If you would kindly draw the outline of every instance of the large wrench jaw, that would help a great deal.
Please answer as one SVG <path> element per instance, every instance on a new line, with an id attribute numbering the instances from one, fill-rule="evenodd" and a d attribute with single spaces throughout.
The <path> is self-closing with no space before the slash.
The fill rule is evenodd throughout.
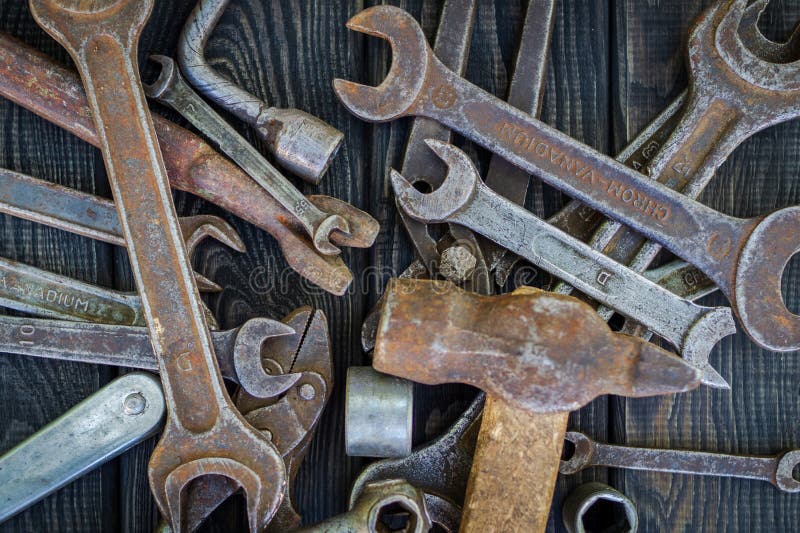
<path id="1" fill-rule="evenodd" d="M 189 485 L 194 480 L 209 475 L 219 475 L 231 480 L 241 487 L 246 497 L 249 526 L 251 533 L 258 533 L 269 521 L 276 511 L 282 499 L 286 477 L 285 465 L 277 449 L 259 432 L 248 425 L 234 424 L 232 419 L 243 422 L 240 414 L 229 411 L 220 415 L 215 427 L 205 435 L 202 446 L 186 446 L 196 435 L 186 432 L 170 418 L 158 445 L 150 460 L 148 472 L 151 491 L 162 514 L 171 525 L 174 533 L 186 532 L 188 523 L 185 517 L 184 496 Z"/>
<path id="2" fill-rule="evenodd" d="M 766 216 L 755 226 L 738 257 L 734 286 L 727 290 L 722 289 L 733 303 L 742 326 L 750 337 L 763 348 L 778 352 L 800 350 L 800 317 L 786 308 L 781 291 L 783 273 L 791 257 L 800 251 L 800 242 L 796 237 L 800 232 L 800 207 L 795 206 L 779 210 Z"/>
<path id="3" fill-rule="evenodd" d="M 397 198 L 398 205 L 411 217 L 422 222 L 440 222 L 448 220 L 451 216 L 468 206 L 478 189 L 480 182 L 480 175 L 468 156 L 462 151 L 448 143 L 428 138 L 425 143 L 445 162 L 448 168 L 447 175 L 439 188 L 430 193 L 422 193 L 416 190 L 411 183 L 395 170 L 391 171 L 390 176 L 391 182 Z"/>
<path id="4" fill-rule="evenodd" d="M 744 44 L 740 35 L 741 24 L 752 16 L 752 9 L 758 9 L 760 14 L 769 2 L 761 2 L 748 7 L 748 0 L 730 0 L 727 4 L 720 5 L 714 14 L 709 13 L 709 17 L 699 24 L 697 30 L 690 37 L 690 43 L 704 33 L 708 36 L 714 36 L 714 46 L 729 68 L 748 82 L 758 87 L 773 91 L 800 91 L 800 61 L 797 57 L 785 58 L 785 63 L 777 63 L 761 58 Z M 717 24 L 717 32 L 704 32 L 702 28 L 710 24 Z M 797 109 L 797 98 L 794 98 L 794 108 Z"/>
<path id="5" fill-rule="evenodd" d="M 397 7 L 383 5 L 369 8 L 357 14 L 348 21 L 347 27 L 351 30 L 387 40 L 392 47 L 392 64 L 387 76 L 379 86 L 371 87 L 336 78 L 333 84 L 334 91 L 342 103 L 349 111 L 363 120 L 375 122 L 385 122 L 404 116 L 414 105 L 424 84 L 427 65 L 434 56 L 419 25 L 409 13 Z"/>
<path id="6" fill-rule="evenodd" d="M 756 0 L 746 8 L 739 27 L 738 33 L 741 40 L 753 53 L 765 60 L 774 63 L 791 63 L 800 57 L 800 23 L 796 26 L 794 31 L 785 42 L 775 42 L 765 37 L 758 27 L 759 21 L 761 16 L 771 0 Z"/>

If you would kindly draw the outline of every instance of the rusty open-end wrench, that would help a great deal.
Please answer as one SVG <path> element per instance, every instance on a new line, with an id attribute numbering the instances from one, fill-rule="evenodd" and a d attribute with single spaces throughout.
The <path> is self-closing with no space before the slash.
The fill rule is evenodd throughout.
<path id="1" fill-rule="evenodd" d="M 386 121 L 409 115 L 421 115 L 438 120 L 565 192 L 627 225 L 699 267 L 720 287 L 734 307 L 745 330 L 755 342 L 765 348 L 777 351 L 800 350 L 800 317 L 787 310 L 781 295 L 781 275 L 788 261 L 800 248 L 797 237 L 800 232 L 800 207 L 790 207 L 753 219 L 739 219 L 722 214 L 649 179 L 506 104 L 444 68 L 432 53 L 418 24 L 406 11 L 390 6 L 379 6 L 364 10 L 347 23 L 351 29 L 389 40 L 394 54 L 391 70 L 380 87 L 370 87 L 343 80 L 334 80 L 336 93 L 349 110 L 365 120 Z M 779 70 L 773 77 L 754 81 L 758 86 L 771 87 L 779 83 L 788 89 L 784 101 L 772 97 L 776 116 L 785 115 L 798 103 L 790 89 L 800 87 L 800 81 L 784 80 Z M 739 61 L 761 61 L 742 46 L 736 49 Z M 529 245 L 526 235 L 516 235 L 521 248 Z"/>
<path id="2" fill-rule="evenodd" d="M 800 493 L 800 480 L 795 476 L 794 471 L 800 463 L 800 449 L 791 450 L 772 456 L 747 456 L 685 450 L 640 448 L 600 443 L 579 432 L 567 432 L 564 441 L 571 443 L 574 448 L 571 455 L 560 463 L 559 472 L 563 474 L 574 474 L 586 468 L 594 466 L 675 473 L 743 478 L 767 481 L 780 490 L 791 493 Z"/>
<path id="3" fill-rule="evenodd" d="M 271 107 L 260 99 L 222 76 L 208 64 L 204 56 L 204 50 L 214 28 L 227 7 L 229 0 L 199 0 L 185 24 L 178 43 L 178 57 L 181 69 L 196 89 L 214 102 L 240 119 L 252 125 L 260 136 L 267 142 L 267 146 L 281 166 L 314 184 L 318 183 L 338 151 L 343 140 L 342 133 L 314 116 L 297 109 L 282 109 Z"/>
<path id="4" fill-rule="evenodd" d="M 680 350 L 686 360 L 703 370 L 703 383 L 719 387 L 727 387 L 727 382 L 708 364 L 708 354 L 720 339 L 735 332 L 735 326 L 729 309 L 701 307 L 677 296 L 572 237 L 553 227 L 516 204 L 499 196 L 483 184 L 477 170 L 466 154 L 452 145 L 430 140 L 429 145 L 449 167 L 448 177 L 439 189 L 429 194 L 420 193 L 396 171 L 391 172 L 392 184 L 398 197 L 398 203 L 410 216 L 425 221 L 450 221 L 464 225 L 499 243 L 508 249 L 557 276 L 567 280 L 586 294 L 629 316 L 633 316 Z"/>
<path id="5" fill-rule="evenodd" d="M 777 123 L 800 116 L 800 52 L 791 59 L 777 63 L 755 56 L 751 51 L 748 60 L 741 56 L 741 50 L 749 50 L 740 37 L 743 17 L 748 20 L 745 28 L 757 25 L 758 16 L 768 2 L 759 1 L 746 8 L 744 2 L 734 1 L 711 8 L 700 17 L 689 36 L 690 90 L 678 124 L 657 155 L 649 162 L 646 169 L 649 176 L 695 199 L 710 181 L 717 169 L 737 146 L 751 135 Z M 638 271 L 644 270 L 654 259 L 660 250 L 660 246 L 623 227 L 619 222 L 608 221 L 601 225 L 590 241 L 593 247 Z M 601 314 L 610 318 L 611 310 L 601 309 Z M 559 292 L 565 292 L 565 287 L 558 287 Z M 755 33 L 761 35 L 756 26 Z"/>
<path id="6" fill-rule="evenodd" d="M 156 371 L 158 367 L 147 330 L 143 327 L 113 325 L 0 316 L 0 352 L 78 362 L 110 365 Z M 265 347 L 266 358 L 262 363 L 262 346 L 277 337 L 295 334 L 291 327 L 275 320 L 258 318 L 249 320 L 239 327 L 231 330 L 212 332 L 212 341 L 222 376 L 232 382 L 238 384 L 251 395 L 261 398 L 273 398 L 285 392 L 302 377 L 297 373 L 285 373 L 282 367 L 272 359 L 269 349 Z"/>
<path id="7" fill-rule="evenodd" d="M 118 212 L 159 366 L 169 413 L 165 430 L 151 457 L 148 474 L 155 501 L 176 532 L 183 533 L 182 493 L 192 480 L 212 473 L 238 481 L 246 494 L 250 531 L 255 533 L 268 522 L 280 502 L 286 477 L 285 468 L 277 449 L 241 417 L 228 397 L 217 363 L 172 201 L 169 183 L 138 73 L 137 52 L 138 38 L 153 9 L 153 0 L 29 0 L 35 21 L 68 50 L 83 77 Z"/>
<path id="8" fill-rule="evenodd" d="M 5 169 L 0 169 L 0 213 L 5 213 L 73 233 L 119 246 L 126 246 L 113 201 Z M 245 252 L 245 246 L 236 230 L 221 218 L 210 215 L 198 215 L 179 218 L 179 224 L 190 258 L 199 244 L 206 238 L 213 238 L 240 252 Z M 196 272 L 195 277 L 200 291 L 217 292 L 223 290 L 220 286 Z"/>
<path id="9" fill-rule="evenodd" d="M 318 208 L 307 199 L 245 139 L 198 95 L 191 88 L 182 77 L 174 61 L 167 56 L 154 55 L 150 58 L 161 66 L 160 76 L 151 84 L 145 84 L 144 88 L 148 96 L 176 110 L 209 138 L 286 209 L 303 228 L 319 252 L 328 255 L 336 255 L 341 251 L 330 242 L 330 234 L 335 231 L 349 233 L 348 223 L 342 216 L 325 212 Z"/>
<path id="10" fill-rule="evenodd" d="M 299 224 L 295 226 L 290 214 L 262 188 L 238 167 L 213 149 L 196 135 L 155 114 L 153 118 L 172 186 L 199 196 L 262 228 L 275 238 L 288 264 L 301 275 L 333 294 L 343 294 L 352 280 L 352 274 L 340 257 L 325 256 L 317 252 Z M 100 139 L 96 132 L 84 90 L 77 75 L 31 47 L 6 34 L 0 33 L 0 95 L 65 129 L 92 145 L 99 146 Z M 349 222 L 350 235 L 335 231 L 331 236 L 332 242 L 340 246 L 366 248 L 373 244 L 379 229 L 377 221 L 368 214 L 341 200 L 325 195 L 308 195 L 307 199 L 322 210 L 339 214 Z"/>

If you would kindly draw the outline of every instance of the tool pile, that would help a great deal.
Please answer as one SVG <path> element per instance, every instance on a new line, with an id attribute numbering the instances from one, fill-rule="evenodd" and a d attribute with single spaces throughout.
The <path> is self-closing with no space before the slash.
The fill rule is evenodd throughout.
<path id="1" fill-rule="evenodd" d="M 703 386 L 730 388 L 707 358 L 716 343 L 735 332 L 734 314 L 753 342 L 779 353 L 800 350 L 800 319 L 783 305 L 782 272 L 799 247 L 800 207 L 789 207 L 750 219 L 733 218 L 696 201 L 714 173 L 739 144 L 762 129 L 800 116 L 800 31 L 783 44 L 766 39 L 757 24 L 769 0 L 718 0 L 698 19 L 688 39 L 691 86 L 615 159 L 607 157 L 538 120 L 556 0 L 530 0 L 507 102 L 486 92 L 464 79 L 477 0 L 445 0 L 433 49 L 413 16 L 394 6 L 369 7 L 348 21 L 348 29 L 389 41 L 393 63 L 384 81 L 376 88 L 336 78 L 332 88 L 345 108 L 363 121 L 382 122 L 413 116 L 402 166 L 387 176 L 395 193 L 398 212 L 419 258 L 392 281 L 362 327 L 362 345 L 372 353 L 372 367 L 352 367 L 347 378 L 346 445 L 349 455 L 386 458 L 367 466 L 352 486 L 348 512 L 301 531 L 494 531 L 544 531 L 557 476 L 596 466 L 762 479 L 787 492 L 800 492 L 800 449 L 769 457 L 607 446 L 567 428 L 567 415 L 602 394 L 641 397 L 680 393 Z M 380 226 L 370 215 L 334 197 L 304 195 L 206 101 L 250 125 L 265 142 L 276 165 L 312 184 L 319 183 L 343 141 L 342 133 L 302 110 L 273 108 L 215 71 L 202 51 L 230 0 L 200 0 L 185 24 L 176 56 L 150 55 L 157 76 L 143 83 L 137 63 L 138 41 L 153 8 L 153 0 L 29 0 L 34 19 L 73 57 L 77 74 L 9 36 L 0 35 L 0 94 L 101 149 L 114 202 L 9 170 L 0 170 L 0 212 L 126 248 L 138 293 L 113 291 L 0 258 L 0 305 L 40 318 L 0 316 L 0 352 L 156 371 L 124 374 L 0 458 L 0 521 L 11 516 L 144 439 L 161 432 L 148 467 L 149 486 L 164 520 L 161 531 L 195 531 L 230 495 L 244 494 L 250 531 L 298 531 L 303 519 L 291 500 L 294 482 L 333 387 L 332 356 L 325 314 L 301 307 L 280 321 L 256 317 L 234 329 L 221 331 L 199 294 L 222 288 L 191 268 L 190 254 L 209 236 L 242 253 L 246 245 L 233 227 L 216 216 L 177 217 L 170 188 L 192 192 L 268 232 L 279 244 L 288 265 L 303 277 L 334 295 L 343 295 L 354 278 L 340 257 L 340 247 L 369 248 Z M 463 382 L 482 391 L 454 425 L 433 442 L 412 451 L 413 381 L 430 385 Z M 567 531 L 596 529 L 589 512 L 598 501 L 621 505 L 620 521 L 606 531 L 636 531 L 638 519 L 633 501 L 609 486 L 594 484 L 580 486 L 563 505 Z M 532 175 L 575 199 L 546 221 L 523 207 Z M 520 258 L 562 280 L 549 292 L 525 286 L 500 295 Z M 467 154 L 452 144 L 454 132 L 494 153 L 485 179 Z M 170 107 L 201 133 L 201 137 L 150 111 L 145 97 Z M 719 288 L 732 308 L 692 303 Z M 682 258 L 649 269 L 662 247 Z M 72 450 L 68 462 L 49 453 L 54 446 Z M 649 341 L 654 335 L 669 343 L 681 357 Z M 626 319 L 616 332 L 607 323 L 615 313 Z M 562 460 L 565 442 L 575 449 Z"/>

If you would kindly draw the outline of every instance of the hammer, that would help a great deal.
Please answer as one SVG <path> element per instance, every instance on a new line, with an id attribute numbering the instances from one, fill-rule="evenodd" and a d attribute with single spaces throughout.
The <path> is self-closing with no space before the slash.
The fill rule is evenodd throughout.
<path id="1" fill-rule="evenodd" d="M 526 532 L 545 531 L 569 414 L 603 393 L 639 397 L 688 391 L 700 385 L 700 372 L 676 356 L 641 339 L 613 332 L 590 306 L 572 297 L 526 288 L 501 296 L 484 296 L 464 291 L 449 282 L 406 279 L 390 281 L 378 328 L 373 364 L 376 370 L 431 385 L 458 382 L 484 389 L 487 397 L 465 501 L 460 531 L 464 533 L 493 531 Z"/>

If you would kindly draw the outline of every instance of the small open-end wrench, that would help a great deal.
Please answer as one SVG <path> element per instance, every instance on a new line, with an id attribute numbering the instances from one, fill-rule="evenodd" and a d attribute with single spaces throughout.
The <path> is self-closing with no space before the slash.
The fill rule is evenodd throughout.
<path id="1" fill-rule="evenodd" d="M 647 169 L 648 175 L 673 189 L 695 199 L 702 192 L 718 168 L 738 145 L 753 134 L 777 123 L 800 116 L 800 53 L 787 62 L 775 63 L 751 54 L 746 60 L 741 50 L 749 50 L 740 39 L 741 20 L 749 13 L 748 28 L 757 23 L 758 15 L 769 2 L 756 2 L 746 9 L 746 2 L 733 1 L 711 8 L 697 22 L 689 37 L 690 91 L 679 122 L 663 147 L 649 163 Z M 601 225 L 590 241 L 593 247 L 638 271 L 643 271 L 654 259 L 662 247 L 627 229 L 618 222 L 608 221 Z M 601 308 L 601 314 L 610 318 L 612 311 Z"/>
<path id="2" fill-rule="evenodd" d="M 0 316 L 0 352 L 86 363 L 111 365 L 157 371 L 158 367 L 146 327 L 137 327 Z M 274 398 L 285 392 L 301 378 L 300 373 L 287 374 L 281 366 L 271 358 L 268 350 L 264 350 L 266 356 L 262 363 L 262 347 L 273 338 L 294 334 L 294 330 L 289 326 L 277 321 L 263 318 L 250 319 L 240 327 L 230 330 L 212 332 L 212 340 L 222 377 L 239 384 L 251 395 L 261 398 Z"/>
<path id="3" fill-rule="evenodd" d="M 567 280 L 586 294 L 641 322 L 679 349 L 687 361 L 703 370 L 703 382 L 711 386 L 726 387 L 728 383 L 708 364 L 708 354 L 720 339 L 735 332 L 735 325 L 729 309 L 701 307 L 679 297 L 605 256 L 584 243 L 551 226 L 516 204 L 499 196 L 483 184 L 477 170 L 466 154 L 452 145 L 430 140 L 429 145 L 449 167 L 448 177 L 439 189 L 429 194 L 420 193 L 396 171 L 391 173 L 392 184 L 398 197 L 398 203 L 412 217 L 426 221 L 450 221 L 469 227 L 562 279 Z"/>
<path id="4" fill-rule="evenodd" d="M 150 58 L 161 66 L 160 75 L 152 84 L 144 84 L 145 92 L 149 97 L 169 106 L 178 112 L 213 141 L 226 154 L 244 170 L 285 208 L 301 224 L 319 252 L 328 255 L 335 255 L 341 252 L 330 240 L 330 234 L 334 231 L 349 233 L 349 225 L 342 216 L 324 212 L 310 202 L 244 138 L 219 115 L 186 83 L 172 58 L 161 55 L 155 55 Z"/>
<path id="5" fill-rule="evenodd" d="M 288 265 L 306 278 L 332 294 L 342 295 L 352 280 L 352 274 L 340 257 L 321 255 L 286 210 L 242 170 L 193 133 L 155 114 L 154 122 L 172 186 L 194 194 L 223 208 L 266 231 L 275 238 Z M 94 146 L 100 146 L 100 138 L 97 134 L 84 90 L 77 75 L 30 46 L 0 32 L 0 95 L 65 129 Z M 334 232 L 330 237 L 336 245 L 363 248 L 371 247 L 378 233 L 380 224 L 368 214 L 343 201 L 329 196 L 309 195 L 307 199 L 322 210 L 339 214 L 348 221 L 351 233 Z"/>
<path id="6" fill-rule="evenodd" d="M 240 119 L 252 125 L 258 133 L 268 144 L 268 148 L 274 155 L 279 165 L 311 183 L 318 183 L 338 151 L 343 140 L 343 134 L 318 118 L 297 109 L 281 109 L 272 107 L 222 76 L 208 64 L 204 56 L 205 45 L 230 0 L 199 0 L 185 24 L 178 43 L 178 57 L 181 68 L 186 76 L 198 91 Z"/>
<path id="7" fill-rule="evenodd" d="M 568 432 L 565 436 L 566 441 L 574 444 L 574 451 L 569 459 L 561 461 L 559 472 L 563 474 L 573 474 L 591 466 L 599 466 L 647 471 L 753 479 L 766 481 L 783 491 L 793 493 L 800 493 L 800 481 L 794 476 L 793 471 L 800 463 L 800 450 L 792 450 L 773 456 L 744 456 L 682 450 L 638 448 L 597 443 L 584 434 L 577 432 Z"/>
<path id="8" fill-rule="evenodd" d="M 141 32 L 153 9 L 153 0 L 29 0 L 31 11 L 38 24 L 68 50 L 83 78 L 117 209 L 154 349 L 159 364 L 169 416 L 161 438 L 151 457 L 148 472 L 154 499 L 176 533 L 184 533 L 183 492 L 192 480 L 212 473 L 237 480 L 246 496 L 250 531 L 257 533 L 275 512 L 282 497 L 286 477 L 285 466 L 274 445 L 242 419 L 229 398 L 221 376 L 182 238 L 165 168 L 139 76 L 136 49 Z"/>
<path id="9" fill-rule="evenodd" d="M 0 169 L 0 212 L 101 241 L 120 246 L 126 246 L 113 201 L 5 169 Z M 242 253 L 246 251 L 243 241 L 234 228 L 221 218 L 210 215 L 197 215 L 179 218 L 180 228 L 190 257 L 203 239 L 211 237 Z M 200 291 L 221 291 L 221 287 L 199 274 L 194 273 Z"/>
<path id="10" fill-rule="evenodd" d="M 506 104 L 446 69 L 432 53 L 418 24 L 405 10 L 389 6 L 377 6 L 361 12 L 347 23 L 351 29 L 389 40 L 394 54 L 391 70 L 380 87 L 371 87 L 343 80 L 334 80 L 334 90 L 347 108 L 365 121 L 387 121 L 409 115 L 424 116 L 438 120 L 572 196 L 658 242 L 705 272 L 727 296 L 747 333 L 759 346 L 776 351 L 800 350 L 800 317 L 788 311 L 781 296 L 781 275 L 789 259 L 800 249 L 800 207 L 790 207 L 753 219 L 740 219 L 724 215 L 648 178 Z M 800 81 L 785 78 L 788 71 L 775 69 L 773 75 L 751 82 L 767 91 L 782 86 L 782 96 L 769 99 L 775 116 L 790 116 L 798 103 L 794 90 L 800 89 Z M 732 62 L 761 61 L 735 39 Z M 726 30 L 736 32 L 736 22 L 727 19 Z M 521 246 L 527 246 L 525 235 L 516 235 Z"/>
<path id="11" fill-rule="evenodd" d="M 297 530 L 297 533 L 377 533 L 383 531 L 403 531 L 409 533 L 427 533 L 432 527 L 424 496 L 421 490 L 401 479 L 393 479 L 367 484 L 357 500 L 352 504 L 348 512 L 328 519 L 316 525 Z M 396 513 L 397 519 L 403 522 L 397 526 L 383 522 L 385 520 L 391 520 Z"/>
<path id="12" fill-rule="evenodd" d="M 108 324 L 136 326 L 145 326 L 145 321 L 142 301 L 136 293 L 123 292 L 87 283 L 4 258 L 0 258 L 0 305 L 12 309 L 43 317 Z M 211 311 L 203 303 L 203 310 L 209 325 L 213 329 L 217 329 L 218 325 Z"/>
<path id="13" fill-rule="evenodd" d="M 166 410 L 160 383 L 154 376 L 137 372 L 127 374 L 106 385 L 0 457 L 0 523 L 118 455 L 157 432 L 161 427 Z"/>

